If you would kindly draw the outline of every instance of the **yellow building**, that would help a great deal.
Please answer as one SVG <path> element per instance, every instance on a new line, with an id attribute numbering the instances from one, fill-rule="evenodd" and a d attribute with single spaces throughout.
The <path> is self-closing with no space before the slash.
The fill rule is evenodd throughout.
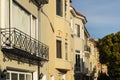
<path id="1" fill-rule="evenodd" d="M 75 78 L 73 79 L 77 80 L 79 79 L 84 80 L 82 79 L 87 80 L 92 79 L 96 80 L 98 76 L 98 68 L 97 68 L 99 61 L 99 55 L 96 45 L 95 41 L 92 39 L 91 38 L 88 31 L 87 30 L 85 26 L 85 25 L 87 22 L 86 17 L 83 15 L 79 13 L 71 6 L 71 27 L 70 25 L 71 29 L 71 53 L 73 57 L 71 57 L 73 62 L 72 61 L 73 70 L 72 74 L 73 73 Z"/>
<path id="2" fill-rule="evenodd" d="M 49 47 L 43 43 L 42 43 L 37 39 L 39 39 L 39 35 L 37 34 L 40 34 L 38 30 L 39 30 L 39 13 L 38 9 L 39 7 L 39 3 L 35 0 L 0 0 L 0 47 L 0 70 L 1 76 L 0 74 L 0 79 L 2 79 L 6 77 L 7 80 L 39 80 L 42 75 L 40 69 L 41 64 L 46 61 L 48 60 Z"/>
<path id="3" fill-rule="evenodd" d="M 71 0 L 17 0 L 0 0 L 0 33 L 1 31 L 0 38 L 0 46 L 1 44 L 0 50 L 1 48 L 0 55 L 0 71 L 2 75 L 6 75 L 6 79 L 9 80 L 71 80 L 84 79 L 84 75 L 89 77 L 91 72 L 93 71 L 93 69 L 96 65 L 96 57 L 91 53 L 91 49 L 94 49 L 94 45 L 90 40 L 90 36 L 86 28 L 85 29 L 85 25 L 87 22 L 86 17 L 83 15 L 79 13 L 71 6 L 70 7 Z"/>
<path id="4" fill-rule="evenodd" d="M 89 40 L 90 50 L 90 57 L 89 61 L 90 67 L 89 65 L 90 78 L 95 79 L 93 80 L 97 80 L 99 69 L 98 65 L 99 63 L 99 54 L 98 50 L 96 46 L 96 41 L 92 39 Z"/>
<path id="5" fill-rule="evenodd" d="M 39 16 L 41 21 L 40 22 L 40 30 L 41 34 L 40 36 L 40 40 L 49 46 L 49 58 L 47 70 L 48 70 L 48 74 L 42 74 L 47 75 L 47 80 L 72 80 L 73 74 L 72 76 L 71 56 L 71 50 L 70 45 L 71 47 L 70 36 L 71 38 L 70 31 L 70 0 L 49 0 L 49 3 L 47 5 L 43 5 L 40 10 L 40 14 Z M 43 70 L 44 72 L 44 69 L 40 69 Z"/>
<path id="6" fill-rule="evenodd" d="M 84 34 L 84 55 L 83 56 L 84 66 L 83 70 L 84 68 L 84 79 L 85 79 L 89 80 L 90 76 L 90 73 L 89 68 L 90 64 L 88 63 L 90 63 L 89 58 L 90 60 L 90 47 L 89 42 L 90 36 L 88 31 L 85 27 Z"/>
<path id="7" fill-rule="evenodd" d="M 85 69 L 85 62 L 86 64 L 85 59 L 84 50 L 85 44 L 87 39 L 85 38 L 89 38 L 89 33 L 87 33 L 87 31 L 85 27 L 85 25 L 87 22 L 86 17 L 78 12 L 72 7 L 71 8 L 71 44 L 73 60 L 72 64 L 74 69 L 73 72 L 75 79 L 76 80 L 82 79 L 80 80 L 82 80 L 84 76 L 83 75 L 85 74 L 87 66 Z"/>

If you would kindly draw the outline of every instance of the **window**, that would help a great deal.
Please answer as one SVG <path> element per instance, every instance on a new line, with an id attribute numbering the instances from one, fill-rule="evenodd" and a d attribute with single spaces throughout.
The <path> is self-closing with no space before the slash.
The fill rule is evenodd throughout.
<path id="1" fill-rule="evenodd" d="M 76 66 L 79 67 L 80 65 L 80 55 L 78 54 L 76 54 Z"/>
<path id="2" fill-rule="evenodd" d="M 75 56 L 76 62 L 75 67 L 75 71 L 76 71 L 80 72 L 81 68 L 80 70 L 81 66 L 80 68 L 81 61 L 80 63 L 81 59 L 80 61 L 80 51 L 78 50 L 74 51 L 76 52 Z"/>
<path id="3" fill-rule="evenodd" d="M 76 54 L 76 60 L 75 69 L 76 71 L 80 71 L 80 55 L 78 54 Z"/>
<path id="4" fill-rule="evenodd" d="M 14 27 L 24 32 L 34 38 L 38 39 L 38 24 L 37 26 L 38 22 L 37 18 L 33 15 L 31 14 L 26 10 L 22 7 L 17 4 L 17 3 L 13 1 L 12 8 L 12 27 Z"/>
<path id="5" fill-rule="evenodd" d="M 62 0 L 56 0 L 56 15 L 63 17 L 61 16 L 63 16 L 63 12 L 61 11 L 63 11 L 62 6 Z"/>
<path id="6" fill-rule="evenodd" d="M 68 45 L 69 44 L 65 43 L 65 59 L 68 60 Z"/>
<path id="7" fill-rule="evenodd" d="M 25 75 L 23 74 L 19 74 L 19 80 L 25 80 Z"/>
<path id="8" fill-rule="evenodd" d="M 7 71 L 6 78 L 6 80 L 32 80 L 32 73 L 24 72 L 11 71 Z"/>
<path id="9" fill-rule="evenodd" d="M 80 37 L 80 27 L 81 26 L 77 25 L 77 36 Z"/>
<path id="10" fill-rule="evenodd" d="M 62 42 L 60 40 L 56 40 L 56 51 L 57 55 L 56 53 L 57 57 L 58 58 L 62 58 Z"/>
<path id="11" fill-rule="evenodd" d="M 30 28 L 30 23 L 31 25 L 30 21 L 31 17 L 30 19 L 30 14 L 17 4 L 18 3 L 13 2 L 12 7 L 12 27 L 14 27 L 28 34 L 30 34 L 30 30 L 29 32 Z"/>
<path id="12" fill-rule="evenodd" d="M 32 22 L 31 29 L 31 35 L 30 33 L 31 37 L 32 37 L 36 39 L 38 39 L 38 32 L 37 19 L 33 16 L 31 14 L 31 24 Z"/>
<path id="13" fill-rule="evenodd" d="M 92 62 L 90 62 L 90 71 L 92 71 Z"/>
<path id="14" fill-rule="evenodd" d="M 11 80 L 17 80 L 18 78 L 18 74 L 14 73 L 11 73 Z"/>

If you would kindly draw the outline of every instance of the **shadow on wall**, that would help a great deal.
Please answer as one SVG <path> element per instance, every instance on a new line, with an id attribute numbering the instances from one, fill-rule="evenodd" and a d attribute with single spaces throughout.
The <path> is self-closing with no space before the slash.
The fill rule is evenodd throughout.
<path id="1" fill-rule="evenodd" d="M 100 73 L 98 79 L 96 80 L 112 80 L 108 75 L 104 73 Z"/>
<path id="2" fill-rule="evenodd" d="M 3 72 L 0 68 L 0 80 L 6 80 L 6 70 L 3 70 Z"/>

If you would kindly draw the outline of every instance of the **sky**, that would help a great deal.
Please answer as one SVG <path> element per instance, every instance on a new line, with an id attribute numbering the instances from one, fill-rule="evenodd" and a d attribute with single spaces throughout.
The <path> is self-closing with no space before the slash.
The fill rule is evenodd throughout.
<path id="1" fill-rule="evenodd" d="M 77 11 L 85 16 L 86 16 L 87 21 L 88 21 L 85 26 L 86 26 L 87 29 L 91 37 L 91 38 L 95 39 L 100 38 L 102 38 L 107 35 L 112 33 L 116 33 L 116 32 L 120 31 L 120 0 L 72 0 L 72 3 L 71 4 L 76 10 Z"/>

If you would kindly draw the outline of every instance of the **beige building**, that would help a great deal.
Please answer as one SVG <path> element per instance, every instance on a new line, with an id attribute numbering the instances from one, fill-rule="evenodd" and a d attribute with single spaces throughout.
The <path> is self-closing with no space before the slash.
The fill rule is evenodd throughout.
<path id="1" fill-rule="evenodd" d="M 84 33 L 84 54 L 83 58 L 84 62 L 84 78 L 88 80 L 90 79 L 90 73 L 89 69 L 90 65 L 90 51 L 91 51 L 89 43 L 90 37 L 88 30 L 85 28 Z"/>
<path id="2" fill-rule="evenodd" d="M 97 68 L 98 62 L 97 58 L 98 52 L 96 51 L 97 47 L 96 49 L 96 44 L 94 40 L 92 39 L 89 40 L 90 50 L 90 57 L 89 62 L 90 66 L 89 67 L 90 77 L 95 80 L 97 80 Z"/>
<path id="3" fill-rule="evenodd" d="M 85 26 L 85 25 L 87 22 L 86 17 L 83 15 L 79 13 L 72 7 L 71 8 L 71 27 L 70 25 L 71 29 L 71 53 L 73 57 L 72 60 L 73 60 L 72 65 L 74 70 L 73 71 L 73 75 L 74 73 L 75 80 L 80 80 L 78 79 L 85 80 L 89 80 L 91 79 L 96 80 L 98 76 L 98 66 L 97 68 L 99 61 L 99 56 L 98 49 L 97 49 L 95 41 L 92 39 L 91 38 L 88 31 L 87 30 Z"/>
<path id="4" fill-rule="evenodd" d="M 72 47 L 71 45 L 72 49 L 73 61 L 74 74 L 75 80 L 79 80 L 79 79 L 83 80 L 84 78 L 85 73 L 86 75 L 87 70 L 87 66 L 86 64 L 88 60 L 89 62 L 88 58 L 85 57 L 87 53 L 89 56 L 89 54 L 88 50 L 85 50 L 85 47 L 87 43 L 87 39 L 89 38 L 89 34 L 86 29 L 85 26 L 85 25 L 87 22 L 86 17 L 83 15 L 79 13 L 72 7 L 71 8 L 71 39 Z"/>
<path id="5" fill-rule="evenodd" d="M 95 57 L 94 53 L 91 53 L 91 50 L 96 53 L 94 48 L 94 44 L 90 41 L 90 36 L 86 28 L 85 29 L 85 25 L 87 22 L 86 17 L 83 15 L 77 12 L 74 8 L 70 6 L 71 0 L 48 0 L 50 1 L 44 0 L 0 0 L 0 33 L 1 31 L 0 38 L 0 42 L 1 48 L 0 46 L 1 51 L 0 52 L 0 69 L 3 75 L 4 74 L 6 73 L 6 79 L 9 80 L 75 80 L 82 79 L 80 80 L 86 79 L 86 80 L 90 77 L 94 67 L 95 67 L 97 63 L 96 61 L 97 57 Z"/>
<path id="6" fill-rule="evenodd" d="M 41 27 L 40 31 L 41 33 L 40 40 L 49 46 L 49 58 L 47 70 L 48 70 L 48 74 L 47 79 L 48 80 L 73 80 L 72 70 L 71 61 L 71 48 L 70 36 L 71 38 L 70 31 L 70 0 L 49 0 L 49 3 L 47 5 L 43 5 L 41 9 L 39 10 L 41 11 L 39 17 L 40 15 L 40 21 L 41 19 L 40 25 Z M 47 74 L 43 74 L 46 75 L 47 75 Z M 43 70 L 44 72 L 44 69 Z"/>
<path id="7" fill-rule="evenodd" d="M 39 80 L 42 75 L 40 69 L 42 63 L 48 60 L 49 47 L 45 44 L 40 42 L 40 40 L 38 40 L 40 36 L 38 35 L 40 34 L 39 31 L 39 13 L 38 9 L 39 7 L 39 3 L 35 0 L 0 0 L 0 34 L 0 50 L 1 48 L 0 55 L 0 70 L 1 76 L 0 74 L 0 79 L 2 79 L 6 77 L 6 80 Z M 45 72 L 46 74 L 48 73 L 46 72 Z"/>

